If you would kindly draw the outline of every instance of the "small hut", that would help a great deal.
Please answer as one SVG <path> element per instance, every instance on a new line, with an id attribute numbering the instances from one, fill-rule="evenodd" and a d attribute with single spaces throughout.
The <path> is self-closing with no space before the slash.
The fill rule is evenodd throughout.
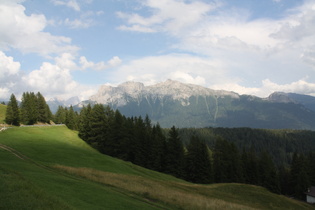
<path id="1" fill-rule="evenodd" d="M 307 203 L 314 204 L 315 204 L 315 186 L 312 186 L 312 188 L 311 186 L 305 194 L 306 194 L 306 199 Z"/>

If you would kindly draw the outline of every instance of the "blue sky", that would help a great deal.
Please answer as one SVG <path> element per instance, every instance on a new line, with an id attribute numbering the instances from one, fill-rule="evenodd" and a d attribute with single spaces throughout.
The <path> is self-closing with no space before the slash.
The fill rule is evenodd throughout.
<path id="1" fill-rule="evenodd" d="M 39 91 L 48 99 L 55 97 L 66 99 L 72 96 L 79 96 L 82 100 L 87 99 L 103 84 L 117 85 L 126 81 L 135 81 L 150 85 L 170 79 L 196 84 L 215 89 L 231 90 L 241 94 L 248 94 L 264 97 L 275 91 L 293 92 L 315 96 L 315 0 L 309 0 L 177 0 L 7 0 L 0 0 L 0 99 L 6 99 L 13 93 L 19 96 L 25 91 Z"/>

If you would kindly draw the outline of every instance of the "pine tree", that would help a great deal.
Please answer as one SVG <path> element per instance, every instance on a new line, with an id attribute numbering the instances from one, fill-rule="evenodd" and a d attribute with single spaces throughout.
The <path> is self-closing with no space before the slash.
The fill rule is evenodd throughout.
<path id="1" fill-rule="evenodd" d="M 197 137 L 196 136 L 192 136 L 190 140 L 190 142 L 187 147 L 187 153 L 185 157 L 185 176 L 186 180 L 196 183 L 211 183 L 212 181 L 212 167 L 207 145 Z"/>
<path id="2" fill-rule="evenodd" d="M 54 122 L 57 124 L 65 124 L 66 122 L 66 111 L 64 107 L 60 106 L 59 105 L 56 113 L 54 117 Z"/>
<path id="3" fill-rule="evenodd" d="M 34 93 L 32 92 L 25 92 L 27 93 L 23 93 L 22 97 L 21 108 L 20 106 L 21 112 L 21 120 L 24 124 L 31 125 L 35 124 L 36 123 L 38 118 L 37 105 L 37 99 Z"/>
<path id="4" fill-rule="evenodd" d="M 305 158 L 303 154 L 298 155 L 296 151 L 293 156 L 293 157 L 290 170 L 290 181 L 291 191 L 292 195 L 298 198 L 303 199 L 304 199 L 304 193 L 309 186 L 310 185 L 308 173 L 307 175 L 307 163 Z"/>
<path id="5" fill-rule="evenodd" d="M 52 115 L 48 105 L 47 104 L 45 99 L 39 91 L 36 95 L 36 100 L 37 120 L 38 122 L 49 123 L 52 118 Z"/>
<path id="6" fill-rule="evenodd" d="M 221 137 L 218 137 L 215 144 L 214 151 L 213 159 L 214 177 L 215 182 L 219 183 L 224 182 L 243 182 L 242 169 L 240 158 L 240 156 L 238 150 L 234 144 L 235 143 L 230 143 Z"/>
<path id="7" fill-rule="evenodd" d="M 91 111 L 92 109 L 90 104 L 89 103 L 86 107 L 84 106 L 81 110 L 79 118 L 78 126 L 79 132 L 79 137 L 85 141 L 91 136 L 91 128 L 90 124 L 91 118 L 90 120 Z"/>
<path id="8" fill-rule="evenodd" d="M 315 154 L 312 150 L 311 153 L 310 151 L 307 157 L 307 161 L 308 165 L 307 163 L 308 170 L 307 170 L 309 178 L 309 181 L 311 186 L 315 186 Z"/>
<path id="9" fill-rule="evenodd" d="M 152 131 L 151 151 L 151 157 L 152 155 L 151 162 L 152 160 L 151 164 L 150 164 L 153 170 L 162 171 L 164 170 L 165 161 L 166 145 L 166 139 L 158 122 L 157 124 L 153 126 Z"/>
<path id="10" fill-rule="evenodd" d="M 276 168 L 270 156 L 267 152 L 262 152 L 260 157 L 259 164 L 260 185 L 266 188 L 275 193 L 279 193 L 280 191 L 280 184 Z"/>
<path id="11" fill-rule="evenodd" d="M 16 125 L 16 126 L 20 125 L 20 115 L 18 105 L 16 98 L 14 94 L 12 94 L 10 98 L 10 100 L 7 106 L 7 108 L 5 120 L 7 124 L 9 124 Z"/>
<path id="12" fill-rule="evenodd" d="M 165 169 L 166 173 L 172 174 L 173 175 L 177 177 L 183 177 L 184 159 L 184 149 L 177 130 L 174 125 L 170 130 L 168 134 L 167 142 L 166 143 L 166 150 L 167 148 L 166 154 L 166 158 Z"/>
<path id="13" fill-rule="evenodd" d="M 77 130 L 77 121 L 76 123 L 77 119 L 75 118 L 77 118 L 72 106 L 72 104 L 69 108 L 68 110 L 66 107 L 65 111 L 66 109 L 66 116 L 65 123 L 68 128 L 73 130 Z"/>
<path id="14" fill-rule="evenodd" d="M 91 111 L 90 122 L 91 134 L 87 140 L 88 143 L 97 148 L 103 153 L 105 153 L 107 145 L 107 141 L 109 133 L 110 127 L 110 122 L 113 118 L 113 111 L 108 107 L 105 108 L 102 104 L 95 104 Z"/>
<path id="15" fill-rule="evenodd" d="M 255 151 L 252 146 L 252 148 L 248 152 L 244 149 L 241 157 L 242 167 L 244 182 L 249 184 L 253 184 L 255 185 L 259 183 L 259 177 L 258 164 L 258 160 Z"/>

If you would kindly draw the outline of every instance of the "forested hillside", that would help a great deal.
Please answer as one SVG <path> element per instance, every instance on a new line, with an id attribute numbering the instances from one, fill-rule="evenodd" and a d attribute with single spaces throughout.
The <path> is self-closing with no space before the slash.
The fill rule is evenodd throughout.
<path id="1" fill-rule="evenodd" d="M 196 183 L 228 183 L 232 182 L 253 184 L 265 187 L 273 192 L 280 193 L 303 199 L 305 190 L 311 185 L 315 185 L 314 144 L 314 131 L 282 130 L 270 130 L 243 128 L 233 128 L 177 129 L 178 128 L 163 129 L 157 124 L 152 124 L 148 116 L 144 117 L 125 117 L 118 110 L 114 111 L 110 107 L 99 104 L 92 106 L 88 105 L 81 110 L 80 114 L 71 114 L 74 110 L 60 107 L 58 112 L 62 113 L 61 116 L 66 116 L 64 120 L 69 122 L 70 127 L 77 128 L 82 139 L 103 153 L 128 161 L 147 168 L 169 174 Z M 67 116 L 74 120 L 70 122 Z"/>
<path id="2" fill-rule="evenodd" d="M 71 129 L 79 131 L 79 137 L 102 153 L 125 160 L 146 168 L 165 173 L 196 183 L 244 183 L 258 185 L 265 187 L 273 192 L 285 194 L 303 199 L 304 192 L 309 185 L 315 185 L 315 171 L 314 158 L 315 144 L 314 140 L 315 132 L 311 131 L 285 130 L 272 130 L 241 128 L 228 128 L 178 129 L 174 126 L 169 129 L 162 129 L 159 124 L 152 124 L 148 114 L 144 119 L 140 117 L 126 117 L 119 112 L 101 104 L 95 104 L 94 106 L 88 105 L 82 108 L 80 113 L 74 111 L 73 107 L 65 108 L 60 106 L 56 114 L 53 118 L 56 123 L 64 123 Z M 48 122 L 52 117 L 50 111 L 41 94 L 25 93 L 19 107 L 13 94 L 7 107 L 6 121 L 14 125 L 25 124 L 33 124 L 37 122 Z"/>
<path id="3" fill-rule="evenodd" d="M 274 194 L 261 187 L 250 185 L 230 183 L 226 184 L 196 185 L 188 183 L 170 176 L 140 167 L 128 162 L 123 161 L 101 154 L 87 145 L 84 141 L 78 138 L 77 133 L 68 129 L 64 126 L 49 126 L 47 127 L 16 127 L 0 132 L 0 209 L 12 210 L 19 209 L 31 210 L 38 209 L 144 209 L 239 209 L 312 209 L 312 206 L 283 196 Z"/>

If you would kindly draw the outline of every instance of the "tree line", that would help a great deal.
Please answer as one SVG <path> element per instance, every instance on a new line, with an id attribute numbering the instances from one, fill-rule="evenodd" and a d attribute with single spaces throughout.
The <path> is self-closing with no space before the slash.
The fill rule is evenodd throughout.
<path id="1" fill-rule="evenodd" d="M 215 140 L 213 144 L 209 144 L 195 132 L 191 132 L 188 140 L 183 141 L 182 134 L 182 130 L 174 127 L 167 129 L 162 129 L 158 123 L 153 125 L 147 115 L 144 119 L 141 117 L 125 117 L 117 110 L 112 110 L 110 107 L 99 104 L 83 107 L 79 114 L 73 111 L 73 108 L 59 108 L 57 112 L 63 113 L 62 116 L 69 116 L 74 121 L 68 125 L 77 129 L 81 138 L 96 149 L 105 154 L 122 159 L 147 168 L 161 172 L 173 175 L 191 182 L 204 184 L 213 183 L 226 183 L 233 182 L 251 184 L 262 186 L 273 192 L 292 196 L 303 199 L 305 190 L 310 186 L 315 184 L 315 155 L 311 150 L 307 155 L 298 152 L 298 148 L 293 154 L 290 162 L 286 164 L 275 164 L 274 158 L 270 151 L 269 151 L 260 146 L 260 150 L 255 150 L 254 145 L 240 149 L 234 142 L 226 139 L 227 136 L 212 133 Z M 70 122 L 66 117 L 64 122 Z M 233 135 L 237 135 L 236 131 Z"/>
<path id="2" fill-rule="evenodd" d="M 24 92 L 22 95 L 22 100 L 19 106 L 17 99 L 12 93 L 10 99 L 7 105 L 5 120 L 7 124 L 15 125 L 17 126 L 21 124 L 32 125 L 39 122 L 44 123 L 49 123 L 53 118 L 53 116 L 48 105 L 47 104 L 45 99 L 39 91 L 36 95 L 34 92 Z"/>
<path id="3" fill-rule="evenodd" d="M 72 106 L 68 107 L 59 106 L 56 115 L 52 115 L 42 95 L 27 92 L 22 95 L 22 101 L 19 106 L 13 93 L 7 106 L 6 122 L 13 125 L 26 124 L 33 124 L 37 122 L 48 122 L 52 120 L 56 123 L 64 123 L 71 129 L 79 131 L 79 136 L 90 145 L 105 154 L 122 159 L 147 168 L 175 176 L 191 182 L 204 184 L 237 182 L 263 186 L 273 192 L 292 196 L 303 199 L 305 190 L 310 186 L 315 184 L 315 154 L 302 152 L 301 145 L 297 145 L 296 149 L 291 158 L 286 164 L 282 162 L 275 164 L 274 152 L 266 145 L 261 145 L 257 148 L 254 138 L 262 139 L 259 144 L 271 144 L 266 134 L 252 129 L 227 129 L 219 128 L 214 132 L 213 128 L 203 129 L 199 132 L 189 129 L 178 129 L 174 127 L 167 129 L 162 129 L 159 124 L 152 124 L 148 116 L 144 117 L 125 117 L 119 111 L 100 104 L 86 106 L 81 109 L 80 113 L 76 112 Z M 251 138 L 251 147 L 237 140 Z M 308 133 L 303 135 L 293 134 L 299 137 L 312 136 Z M 287 145 L 291 151 L 294 146 Z M 281 132 L 275 136 L 283 135 Z"/>

